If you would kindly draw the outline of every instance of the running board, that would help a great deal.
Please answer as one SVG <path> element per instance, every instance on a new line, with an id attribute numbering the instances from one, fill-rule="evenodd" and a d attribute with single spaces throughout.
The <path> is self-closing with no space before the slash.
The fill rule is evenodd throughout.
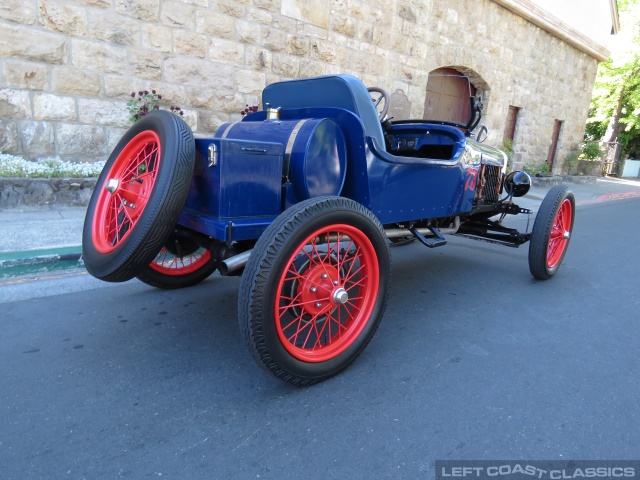
<path id="1" fill-rule="evenodd" d="M 438 229 L 430 224 L 427 227 L 434 236 L 434 238 L 428 238 L 423 235 L 414 227 L 409 228 L 410 231 L 421 243 L 430 248 L 434 248 L 442 246 L 448 242 L 446 240 Z"/>

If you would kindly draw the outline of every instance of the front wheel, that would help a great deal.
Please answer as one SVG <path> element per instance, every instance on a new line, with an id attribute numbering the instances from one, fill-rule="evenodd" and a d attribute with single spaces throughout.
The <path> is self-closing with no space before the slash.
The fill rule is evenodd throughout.
<path id="1" fill-rule="evenodd" d="M 364 349 L 377 329 L 385 308 L 390 279 L 390 254 L 382 227 L 373 214 L 361 205 L 351 200 L 338 197 L 319 197 L 302 202 L 287 210 L 263 233 L 256 245 L 242 277 L 239 298 L 239 323 L 247 344 L 255 359 L 276 377 L 297 385 L 310 385 L 324 380 L 344 370 Z"/>
<path id="2" fill-rule="evenodd" d="M 565 185 L 556 185 L 546 195 L 536 216 L 529 248 L 529 265 L 531 274 L 536 278 L 542 280 L 548 279 L 555 275 L 563 259 L 569 244 L 573 228 L 575 213 L 575 196 Z"/>

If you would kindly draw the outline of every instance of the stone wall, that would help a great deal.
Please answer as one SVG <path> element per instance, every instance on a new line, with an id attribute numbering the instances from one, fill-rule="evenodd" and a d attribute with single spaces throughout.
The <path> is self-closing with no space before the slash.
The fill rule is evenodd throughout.
<path id="1" fill-rule="evenodd" d="M 282 79 L 333 73 L 351 73 L 363 79 L 366 85 L 379 85 L 391 90 L 401 110 L 416 118 L 422 117 L 428 73 L 439 67 L 452 67 L 470 75 L 477 88 L 482 91 L 487 105 L 486 124 L 492 133 L 488 143 L 500 144 L 509 105 L 521 107 L 514 148 L 515 161 L 536 163 L 546 160 L 555 119 L 564 120 L 557 157 L 561 161 L 581 140 L 598 61 L 489 0 L 475 0 L 470 8 L 467 0 L 3 0 L 0 6 L 0 151 L 32 158 L 57 154 L 65 159 L 91 161 L 105 158 L 129 124 L 126 104 L 132 91 L 157 89 L 167 105 L 176 104 L 183 108 L 186 119 L 198 135 L 214 132 L 221 123 L 238 118 L 245 105 L 259 104 L 261 90 L 268 84 Z"/>

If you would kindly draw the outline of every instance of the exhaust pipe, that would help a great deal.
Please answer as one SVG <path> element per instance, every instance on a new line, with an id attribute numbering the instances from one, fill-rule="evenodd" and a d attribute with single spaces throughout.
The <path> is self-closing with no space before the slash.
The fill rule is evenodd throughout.
<path id="1" fill-rule="evenodd" d="M 244 267 L 248 261 L 252 253 L 252 249 L 226 259 L 221 262 L 218 268 L 221 275 L 225 276 Z"/>

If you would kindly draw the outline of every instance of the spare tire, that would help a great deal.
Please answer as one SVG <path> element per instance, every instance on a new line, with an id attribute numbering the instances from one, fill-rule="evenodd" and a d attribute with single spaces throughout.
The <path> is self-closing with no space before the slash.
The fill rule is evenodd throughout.
<path id="1" fill-rule="evenodd" d="M 88 207 L 83 230 L 83 259 L 88 272 L 95 277 L 106 281 L 119 282 L 131 279 L 144 267 L 148 266 L 163 246 L 171 233 L 186 200 L 195 161 L 195 145 L 192 131 L 185 121 L 172 113 L 164 111 L 154 111 L 146 116 L 127 131 L 110 156 L 97 182 Z"/>

